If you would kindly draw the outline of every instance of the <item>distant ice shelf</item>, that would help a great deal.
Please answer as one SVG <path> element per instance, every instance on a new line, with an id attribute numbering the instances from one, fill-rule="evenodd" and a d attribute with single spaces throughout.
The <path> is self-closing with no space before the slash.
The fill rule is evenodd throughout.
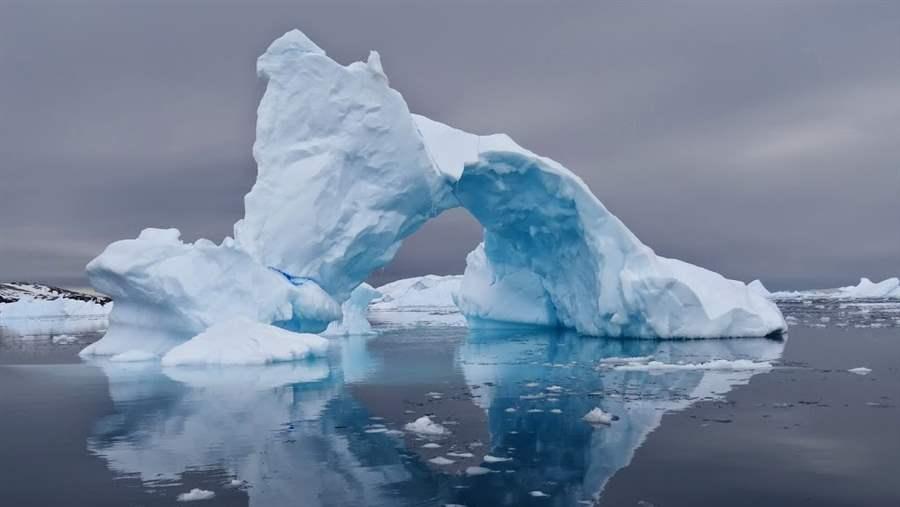
<path id="1" fill-rule="evenodd" d="M 99 295 L 34 283 L 0 283 L 0 327 L 19 335 L 53 335 L 69 333 L 78 333 L 104 330 L 107 326 L 107 318 L 113 306 L 111 299 Z"/>

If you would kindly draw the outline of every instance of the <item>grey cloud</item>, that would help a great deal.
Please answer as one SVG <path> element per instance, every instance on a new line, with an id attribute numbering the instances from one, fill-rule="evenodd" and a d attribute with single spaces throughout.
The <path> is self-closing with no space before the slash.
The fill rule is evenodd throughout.
<path id="1" fill-rule="evenodd" d="M 878 278 L 900 274 L 900 144 L 895 141 L 900 125 L 900 6 L 875 2 L 756 2 L 743 4 L 699 1 L 671 3 L 577 2 L 562 6 L 527 2 L 475 3 L 368 2 L 231 4 L 177 3 L 117 5 L 104 2 L 2 4 L 0 19 L 0 279 L 33 279 L 72 284 L 84 283 L 82 266 L 112 240 L 135 236 L 143 226 L 176 226 L 189 238 L 222 239 L 242 212 L 241 196 L 251 187 L 255 169 L 251 155 L 256 105 L 263 88 L 255 76 L 255 59 L 276 36 L 299 26 L 342 64 L 366 57 L 369 48 L 379 50 L 392 85 L 404 94 L 412 110 L 478 133 L 505 131 L 527 148 L 559 160 L 583 178 L 607 206 L 659 253 L 696 262 L 742 280 L 759 277 L 775 288 L 847 284 L 862 275 Z M 393 263 L 373 276 L 379 281 L 429 272 L 461 272 L 465 255 L 480 238 L 479 226 L 461 209 L 438 218 L 408 240 Z"/>

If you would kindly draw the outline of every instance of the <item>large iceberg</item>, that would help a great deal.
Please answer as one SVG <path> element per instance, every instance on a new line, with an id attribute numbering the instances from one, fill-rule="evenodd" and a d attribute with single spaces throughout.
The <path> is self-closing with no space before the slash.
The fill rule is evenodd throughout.
<path id="1" fill-rule="evenodd" d="M 660 257 L 642 243 L 593 195 L 584 182 L 563 166 L 520 147 L 506 135 L 477 136 L 411 113 L 401 95 L 390 87 L 378 54 L 372 51 L 367 61 L 341 66 L 302 33 L 294 29 L 275 41 L 258 60 L 258 73 L 269 82 L 258 109 L 257 138 L 253 150 L 260 174 L 245 200 L 245 217 L 235 224 L 234 236 L 217 245 L 203 239 L 193 244 L 181 243 L 176 230 L 146 230 L 138 239 L 114 243 L 87 267 L 93 285 L 116 300 L 108 335 L 87 352 L 111 355 L 131 348 L 135 329 L 152 342 L 149 352 L 161 353 L 225 318 L 239 316 L 296 330 L 317 332 L 341 316 L 340 304 L 375 270 L 390 262 L 403 240 L 431 218 L 450 208 L 463 206 L 484 226 L 484 241 L 471 255 L 455 301 L 472 325 L 524 324 L 571 328 L 588 335 L 655 338 L 764 336 L 785 330 L 785 322 L 775 305 L 745 285 L 691 264 Z"/>

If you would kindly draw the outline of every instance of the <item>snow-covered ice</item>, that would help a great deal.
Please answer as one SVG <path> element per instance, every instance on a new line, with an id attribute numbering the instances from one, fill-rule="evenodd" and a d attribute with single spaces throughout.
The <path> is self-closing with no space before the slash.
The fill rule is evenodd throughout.
<path id="1" fill-rule="evenodd" d="M 848 372 L 853 373 L 859 375 L 867 375 L 873 371 L 869 368 L 865 367 L 855 367 L 857 368 L 852 368 L 847 370 Z"/>
<path id="2" fill-rule="evenodd" d="M 505 134 L 478 136 L 411 113 L 401 95 L 390 86 L 377 53 L 371 53 L 367 61 L 341 66 L 301 32 L 294 29 L 273 42 L 257 62 L 257 71 L 269 82 L 259 107 L 253 153 L 258 166 L 258 179 L 244 199 L 245 216 L 234 225 L 234 240 L 182 242 L 176 229 L 145 229 L 137 239 L 115 242 L 87 266 L 90 283 L 116 301 L 105 338 L 85 349 L 84 355 L 112 355 L 136 348 L 160 355 L 219 323 L 237 317 L 303 332 L 320 332 L 343 315 L 341 306 L 371 273 L 391 261 L 402 241 L 434 216 L 454 207 L 464 207 L 484 226 L 484 242 L 469 254 L 462 281 L 415 290 L 423 303 L 445 302 L 449 294 L 472 326 L 542 325 L 571 328 L 588 335 L 654 338 L 764 336 L 787 329 L 778 307 L 747 285 L 685 262 L 657 256 L 596 198 L 584 182 L 561 164 L 520 147 Z M 343 310 L 361 310 L 355 301 Z"/>
<path id="3" fill-rule="evenodd" d="M 196 365 L 249 365 L 298 360 L 326 354 L 328 346 L 327 340 L 317 335 L 297 333 L 238 317 L 218 323 L 188 341 L 173 348 L 162 357 L 162 365 L 167 366 Z"/>

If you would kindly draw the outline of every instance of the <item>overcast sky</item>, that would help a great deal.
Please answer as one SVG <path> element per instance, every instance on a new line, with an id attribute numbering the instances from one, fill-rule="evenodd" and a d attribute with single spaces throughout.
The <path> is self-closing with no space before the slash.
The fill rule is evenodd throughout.
<path id="1" fill-rule="evenodd" d="M 12 2 L 0 2 L 0 280 L 38 280 L 67 285 L 86 285 L 82 267 L 111 241 L 135 237 L 144 226 L 179 227 L 190 241 L 201 236 L 220 241 L 242 214 L 242 198 L 254 181 L 253 143 L 256 106 L 264 87 L 255 74 L 255 59 L 272 40 L 292 28 L 300 28 L 342 64 L 365 58 L 370 48 L 379 50 L 392 86 L 403 93 L 412 110 L 475 133 L 507 132 L 525 148 L 556 159 L 581 176 L 612 211 L 658 253 L 690 261 L 742 280 L 760 278 L 772 288 L 825 287 L 900 274 L 900 2 L 853 1 L 703 2 L 565 2 L 566 8 L 519 2 L 286 2 L 250 8 L 240 3 L 157 2 L 120 7 L 111 2 Z M 463 211 L 455 210 L 430 223 L 409 240 L 378 280 L 429 273 L 461 273 L 466 253 L 481 239 L 480 226 Z"/>

